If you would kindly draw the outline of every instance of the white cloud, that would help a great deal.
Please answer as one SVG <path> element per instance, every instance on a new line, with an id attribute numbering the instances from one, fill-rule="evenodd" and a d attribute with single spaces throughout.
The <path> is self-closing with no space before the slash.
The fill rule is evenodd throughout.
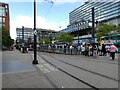
<path id="1" fill-rule="evenodd" d="M 58 3 L 68 3 L 79 2 L 83 2 L 85 0 L 36 0 L 36 2 L 51 2 L 52 1 Z M 3 1 L 6 2 L 33 2 L 35 0 L 2 0 L 3 3 Z"/>
<path id="2" fill-rule="evenodd" d="M 26 16 L 20 15 L 18 16 L 14 19 L 14 20 L 10 22 L 10 34 L 13 39 L 17 38 L 16 37 L 16 28 L 21 28 L 22 26 L 30 28 L 33 28 L 34 26 L 34 20 L 32 16 L 30 17 L 31 16 Z M 45 18 L 38 16 L 36 18 L 36 28 L 50 29 L 55 30 L 57 31 L 61 29 L 66 28 L 67 25 L 63 24 L 56 23 L 50 22 L 48 23 Z M 61 24 L 62 28 L 59 28 Z"/>

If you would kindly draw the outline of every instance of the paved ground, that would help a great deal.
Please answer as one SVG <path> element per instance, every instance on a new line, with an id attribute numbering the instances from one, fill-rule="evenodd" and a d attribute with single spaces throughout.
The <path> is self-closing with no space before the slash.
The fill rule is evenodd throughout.
<path id="1" fill-rule="evenodd" d="M 2 69 L 2 88 L 51 88 L 53 87 L 50 83 L 45 77 L 41 71 L 36 69 L 36 67 L 32 65 L 32 58 L 29 53 L 24 54 L 16 50 L 14 51 L 6 51 L 2 52 L 2 62 L 0 62 L 3 68 Z"/>
<path id="2" fill-rule="evenodd" d="M 106 56 L 104 58 L 104 56 L 96 58 L 83 56 L 77 55 L 69 55 L 57 54 L 49 53 L 39 52 L 40 56 L 42 56 L 47 60 L 56 66 L 61 68 L 61 69 L 66 71 L 76 77 L 90 83 L 91 84 L 99 88 L 118 88 L 118 82 L 115 80 L 118 80 L 118 55 L 117 57 L 114 61 L 110 59 L 110 58 Z M 36 66 L 38 66 L 41 69 L 42 66 L 42 71 L 46 73 L 50 78 L 54 80 L 62 86 L 67 87 L 69 86 L 66 84 L 60 83 L 63 81 L 72 82 L 74 80 L 70 79 L 65 79 L 63 80 L 64 76 L 61 75 L 64 75 L 60 73 L 59 75 L 55 76 L 55 74 L 51 73 L 50 69 L 48 67 L 49 65 L 44 61 L 40 61 L 40 64 Z M 79 83 L 78 82 L 70 83 L 71 88 L 73 85 L 74 87 L 74 83 L 78 86 L 75 87 L 79 87 Z M 63 77 L 59 79 L 60 76 L 62 76 Z M 87 88 L 84 86 L 83 86 L 83 87 Z M 72 67 L 75 66 L 77 67 Z M 90 73 L 93 72 L 95 73 Z M 56 76 L 56 80 L 55 78 Z M 62 81 L 60 81 L 61 79 Z M 80 87 L 82 87 L 81 85 Z M 89 71 L 91 72 L 88 72 Z M 96 73 L 98 74 L 95 74 Z"/>
<path id="3" fill-rule="evenodd" d="M 2 61 L 0 61 L 0 66 L 2 66 L 1 70 L 0 71 L 2 74 L 2 87 L 5 88 L 57 88 L 55 87 L 64 88 L 91 88 L 86 85 L 73 78 L 66 74 L 60 71 L 43 60 L 39 55 L 37 56 L 39 63 L 37 66 L 32 65 L 33 57 L 33 52 L 26 53 L 24 54 L 16 50 L 14 51 L 6 51 L 2 52 Z M 64 70 L 70 73 L 75 76 L 101 88 L 117 88 L 118 86 L 117 82 L 113 80 L 105 78 L 106 77 L 102 78 L 101 76 L 97 76 L 88 72 L 87 72 L 58 61 L 55 59 L 59 59 L 74 65 L 77 66 L 79 66 L 83 68 L 91 70 L 94 72 L 102 74 L 108 76 L 112 78 L 118 79 L 118 60 L 119 56 L 117 54 L 117 59 L 116 57 L 115 61 L 111 61 L 108 57 L 98 57 L 97 60 L 92 57 L 88 57 L 77 55 L 69 55 L 44 53 L 40 52 L 42 53 L 37 52 L 45 58 L 52 63 L 58 66 Z M 53 56 L 54 58 L 50 57 Z"/>

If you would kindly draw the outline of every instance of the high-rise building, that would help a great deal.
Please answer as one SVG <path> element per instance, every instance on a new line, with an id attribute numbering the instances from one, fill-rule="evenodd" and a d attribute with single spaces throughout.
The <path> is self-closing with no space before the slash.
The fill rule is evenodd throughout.
<path id="1" fill-rule="evenodd" d="M 86 0 L 83 5 L 80 6 L 69 13 L 69 24 L 66 29 L 62 30 L 63 32 L 67 32 L 72 34 L 73 36 L 74 34 L 74 39 L 78 40 L 78 36 L 80 36 L 80 38 L 89 38 L 93 36 L 91 36 L 92 26 L 92 7 L 94 7 L 94 11 L 95 27 L 99 26 L 100 23 L 106 23 L 104 22 L 108 23 L 112 22 L 113 23 L 117 26 L 119 23 L 120 25 L 120 0 Z"/>
<path id="2" fill-rule="evenodd" d="M 0 27 L 5 27 L 5 29 L 9 31 L 10 29 L 10 24 L 9 11 L 9 5 L 6 3 L 4 3 L 0 2 Z"/>

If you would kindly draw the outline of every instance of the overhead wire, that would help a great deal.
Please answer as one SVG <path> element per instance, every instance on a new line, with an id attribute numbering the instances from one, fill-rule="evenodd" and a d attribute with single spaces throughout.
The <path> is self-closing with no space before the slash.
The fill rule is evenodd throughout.
<path id="1" fill-rule="evenodd" d="M 51 0 L 43 0 L 46 1 L 49 3 L 51 3 L 51 4 L 50 8 L 49 8 L 47 13 L 45 17 L 46 18 L 48 18 L 48 16 L 50 13 L 50 12 L 54 5 L 56 1 L 57 0 L 51 1 L 53 0 L 49 1 Z M 57 22 L 55 23 L 60 22 L 67 19 L 67 17 L 60 19 L 56 21 Z M 60 26 L 61 28 L 61 25 Z"/>
<path id="2" fill-rule="evenodd" d="M 53 6 L 56 1 L 56 0 L 54 2 L 51 0 L 52 1 L 47 0 L 43 0 L 49 2 L 50 4 L 51 2 L 51 4 L 50 8 L 49 8 L 47 13 L 45 17 L 47 18 Z"/>

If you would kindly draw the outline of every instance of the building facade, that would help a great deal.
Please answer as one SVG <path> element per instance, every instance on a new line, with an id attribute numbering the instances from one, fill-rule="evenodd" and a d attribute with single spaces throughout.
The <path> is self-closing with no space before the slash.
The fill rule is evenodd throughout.
<path id="1" fill-rule="evenodd" d="M 29 28 L 23 27 L 21 28 L 16 28 L 16 32 L 17 36 L 16 40 L 18 44 L 27 43 L 28 43 L 30 39 L 31 39 L 30 43 L 31 41 L 33 44 L 34 40 L 34 33 L 32 28 Z M 36 29 L 37 31 L 37 43 L 41 42 L 40 41 L 45 39 L 48 38 L 52 41 L 53 40 L 55 40 L 55 37 L 57 32 L 55 30 L 45 29 L 38 28 Z"/>
<path id="2" fill-rule="evenodd" d="M 37 33 L 39 42 L 42 41 L 42 43 L 45 43 L 45 41 L 43 40 L 48 39 L 50 43 L 54 43 L 54 42 L 56 38 L 57 31 L 49 29 L 45 29 L 37 28 L 38 35 Z"/>
<path id="3" fill-rule="evenodd" d="M 4 3 L 0 2 L 0 27 L 5 27 L 6 30 L 10 31 L 10 23 L 9 10 L 9 5 L 6 3 Z"/>
<path id="4" fill-rule="evenodd" d="M 94 14 L 95 24 L 95 28 L 101 23 L 105 23 L 105 22 L 109 23 L 111 22 L 115 24 L 117 26 L 119 23 L 120 25 L 120 0 L 112 0 L 108 1 L 110 0 L 105 1 L 99 0 L 89 0 L 84 3 L 84 4 L 70 12 L 69 15 L 69 24 L 66 29 L 62 30 L 62 32 L 67 32 L 72 34 L 73 36 L 74 34 L 74 39 L 77 40 L 78 40 L 78 35 L 80 39 L 81 38 L 86 38 L 87 41 L 87 38 L 91 38 L 92 36 L 91 37 L 92 25 L 92 7 L 94 7 Z"/>
<path id="5" fill-rule="evenodd" d="M 20 43 L 28 42 L 28 38 L 31 38 L 32 43 L 34 39 L 33 30 L 32 28 L 21 27 L 23 28 L 16 28 L 16 32 L 17 38 L 16 37 L 17 43 L 22 44 Z"/>

